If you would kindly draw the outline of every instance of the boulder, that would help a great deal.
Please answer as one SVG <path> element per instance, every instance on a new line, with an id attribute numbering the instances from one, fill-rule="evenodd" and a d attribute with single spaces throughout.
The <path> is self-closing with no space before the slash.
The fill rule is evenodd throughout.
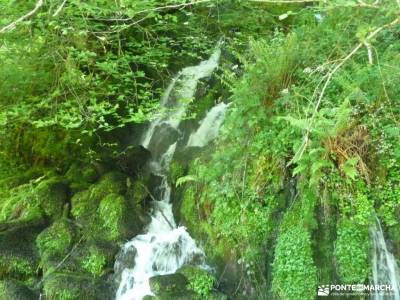
<path id="1" fill-rule="evenodd" d="M 64 204 L 66 203 L 67 198 L 68 188 L 64 181 L 56 177 L 54 177 L 47 180 L 41 181 L 35 189 L 35 196 L 40 207 L 44 213 L 45 216 L 53 220 L 57 220 L 62 216 Z"/>
<path id="2" fill-rule="evenodd" d="M 37 236 L 36 243 L 38 249 L 40 254 L 41 261 L 41 265 L 45 273 L 54 268 L 59 264 L 68 253 L 72 247 L 76 234 L 75 229 L 71 223 L 64 219 L 52 223 L 53 224 L 44 230 Z M 66 261 L 62 267 L 68 266 L 68 261 Z"/>
<path id="3" fill-rule="evenodd" d="M 77 193 L 73 196 L 71 200 L 72 208 L 72 215 L 77 219 L 84 220 L 88 220 L 96 211 L 101 200 L 105 197 L 110 194 L 125 194 L 127 186 L 126 184 L 127 180 L 127 176 L 121 173 L 115 172 L 110 172 L 102 176 L 100 180 L 96 183 L 92 185 L 86 190 Z"/>
<path id="4" fill-rule="evenodd" d="M 188 289 L 188 281 L 184 275 L 176 273 L 174 274 L 164 275 L 160 275 L 152 277 L 149 280 L 151 291 L 157 296 L 150 299 L 169 300 L 189 300 L 193 299 L 200 300 L 200 298 L 192 291 Z"/>
<path id="5" fill-rule="evenodd" d="M 3 194 L 0 200 L 0 221 L 21 220 L 28 220 L 38 218 L 44 216 L 50 219 L 55 220 L 61 217 L 63 213 L 63 208 L 66 202 L 68 189 L 63 180 L 54 175 L 48 179 L 42 178 L 35 183 L 29 183 L 18 186 Z"/>
<path id="6" fill-rule="evenodd" d="M 119 241 L 128 239 L 139 233 L 142 228 L 142 224 L 135 208 L 130 206 L 125 197 L 117 194 L 110 194 L 101 200 L 98 210 L 98 214 L 101 226 L 104 232 L 104 235 L 108 240 Z"/>
<path id="7" fill-rule="evenodd" d="M 2 280 L 4 281 L 0 281 L 0 299 L 1 299 L 8 300 L 6 299 L 15 300 L 36 300 L 40 297 L 36 293 L 23 284 L 15 280 Z"/>
<path id="8" fill-rule="evenodd" d="M 83 299 L 86 300 L 110 300 L 114 299 L 114 292 L 110 283 L 104 278 L 94 278 L 93 276 L 70 272 L 57 272 L 49 275 L 44 282 L 44 293 L 47 299 L 77 300 Z"/>
<path id="9" fill-rule="evenodd" d="M 86 165 L 82 166 L 81 164 L 76 163 L 72 164 L 65 175 L 66 178 L 69 184 L 70 188 L 73 192 L 77 192 L 84 189 L 88 189 L 89 185 L 97 181 L 99 176 L 97 169 L 92 165 Z"/>
<path id="10" fill-rule="evenodd" d="M 36 237 L 47 225 L 44 219 L 36 219 L 38 220 L 11 222 L 7 224 L 3 223 L 0 227 L 5 230 L 0 232 L 0 279 L 7 277 L 24 280 L 35 276 L 37 270 L 39 265 L 39 254 L 35 244 Z"/>

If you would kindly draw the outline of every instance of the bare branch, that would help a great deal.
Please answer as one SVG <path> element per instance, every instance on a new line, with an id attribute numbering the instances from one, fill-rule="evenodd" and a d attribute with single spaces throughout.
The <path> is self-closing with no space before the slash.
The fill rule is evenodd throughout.
<path id="1" fill-rule="evenodd" d="M 371 46 L 369 42 L 365 41 L 364 44 L 367 49 L 369 63 L 372 65 L 373 63 L 373 56 Z"/>
<path id="2" fill-rule="evenodd" d="M 133 16 L 128 18 L 112 18 L 106 19 L 93 18 L 91 19 L 101 21 L 118 22 L 124 22 L 133 20 L 134 18 L 135 17 L 141 14 L 165 10 L 170 9 L 178 9 L 199 4 L 211 2 L 216 1 L 214 0 L 196 0 L 198 1 L 193 1 L 191 2 L 172 5 L 168 5 L 160 7 L 153 8 L 135 12 Z M 138 23 L 136 20 L 133 24 L 132 22 L 133 25 Z M 143 19 L 144 19 L 148 17 L 144 17 Z"/>
<path id="3" fill-rule="evenodd" d="M 384 29 L 394 26 L 400 22 L 400 18 L 396 18 L 395 20 L 380 27 L 371 32 L 364 40 L 358 44 L 349 52 L 347 56 L 342 59 L 327 75 L 326 80 L 324 84 L 318 97 L 316 105 L 315 105 L 313 113 L 310 119 L 310 125 L 307 130 L 304 136 L 302 144 L 297 152 L 294 156 L 292 160 L 286 165 L 290 166 L 295 160 L 299 160 L 302 156 L 308 144 L 309 138 L 311 131 L 312 124 L 319 110 L 319 108 L 324 97 L 327 88 L 331 80 L 337 71 L 366 43 L 367 43 L 379 33 Z"/>
<path id="4" fill-rule="evenodd" d="M 61 4 L 56 10 L 52 16 L 53 17 L 55 17 L 61 12 L 67 1 L 68 0 L 64 0 Z"/>
<path id="5" fill-rule="evenodd" d="M 43 0 L 38 0 L 38 1 L 35 6 L 34 9 L 29 12 L 15 21 L 6 26 L 1 29 L 0 28 L 0 33 L 3 33 L 14 30 L 15 29 L 17 24 L 33 16 L 43 5 Z"/>

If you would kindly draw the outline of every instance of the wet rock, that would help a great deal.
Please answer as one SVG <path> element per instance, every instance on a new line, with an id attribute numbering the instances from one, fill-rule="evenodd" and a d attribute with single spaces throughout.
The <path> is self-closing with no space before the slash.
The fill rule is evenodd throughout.
<path id="1" fill-rule="evenodd" d="M 129 246 L 131 247 L 124 248 L 120 251 L 115 260 L 116 262 L 114 267 L 114 271 L 115 275 L 114 277 L 116 282 L 118 283 L 120 282 L 122 273 L 125 268 L 129 269 L 133 269 L 135 265 L 135 259 L 137 252 L 136 248 L 133 246 Z"/>
<path id="2" fill-rule="evenodd" d="M 151 156 L 151 153 L 146 149 L 140 145 L 134 147 L 130 146 L 125 149 L 117 158 L 117 165 L 121 171 L 131 176 L 136 176 Z"/>

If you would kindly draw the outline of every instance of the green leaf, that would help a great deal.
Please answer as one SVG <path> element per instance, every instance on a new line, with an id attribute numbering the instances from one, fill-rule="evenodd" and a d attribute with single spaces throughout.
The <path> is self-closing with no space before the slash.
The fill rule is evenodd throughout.
<path id="1" fill-rule="evenodd" d="M 184 184 L 185 183 L 190 182 L 194 182 L 198 181 L 198 178 L 196 176 L 192 175 L 188 175 L 181 177 L 177 179 L 176 183 L 176 187 L 178 187 Z"/>

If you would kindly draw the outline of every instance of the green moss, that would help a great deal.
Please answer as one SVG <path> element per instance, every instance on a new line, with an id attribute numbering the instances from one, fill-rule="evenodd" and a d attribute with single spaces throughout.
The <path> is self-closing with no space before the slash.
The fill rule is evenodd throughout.
<path id="1" fill-rule="evenodd" d="M 116 240 L 121 238 L 121 234 L 123 225 L 122 222 L 127 209 L 126 201 L 123 196 L 116 194 L 108 194 L 101 202 L 98 210 L 101 223 L 106 233 L 111 240 Z"/>
<path id="2" fill-rule="evenodd" d="M 9 228 L 4 231 L 0 232 L 0 278 L 13 278 L 25 280 L 36 275 L 39 264 L 39 256 L 35 244 L 35 240 L 37 236 L 45 227 L 45 222 L 42 220 L 33 220 L 31 221 L 23 221 L 6 224 L 0 224 Z"/>
<path id="3" fill-rule="evenodd" d="M 95 247 L 91 247 L 87 256 L 83 258 L 82 262 L 81 262 L 83 269 L 84 269 L 90 273 L 95 276 L 100 276 L 104 274 L 104 269 L 106 265 L 107 260 L 105 255 Z"/>
<path id="4" fill-rule="evenodd" d="M 70 248 L 72 244 L 74 236 L 71 226 L 68 222 L 64 221 L 56 221 L 56 222 L 39 234 L 36 240 L 36 244 L 39 250 L 42 260 L 50 257 L 65 255 Z"/>
<path id="5" fill-rule="evenodd" d="M 368 276 L 370 268 L 368 256 L 369 257 L 370 240 L 368 232 L 368 227 L 360 225 L 351 220 L 343 220 L 338 223 L 337 232 L 337 237 L 334 254 L 336 259 L 338 272 L 343 283 L 352 284 L 364 283 Z"/>
<path id="6" fill-rule="evenodd" d="M 105 174 L 96 184 L 91 185 L 89 189 L 77 193 L 71 198 L 72 210 L 71 210 L 73 217 L 82 219 L 89 218 L 94 214 L 101 200 L 105 197 L 110 194 L 123 194 L 126 192 L 127 184 L 127 177 L 120 173 L 114 172 Z"/>
<path id="7" fill-rule="evenodd" d="M 182 274 L 188 279 L 189 283 L 188 287 L 193 291 L 204 299 L 212 299 L 212 293 L 216 280 L 211 274 L 204 270 L 198 267 L 188 265 L 179 269 L 177 272 L 178 273 Z"/>
<path id="8" fill-rule="evenodd" d="M 132 205 L 135 207 L 139 207 L 143 205 L 145 201 L 149 194 L 149 192 L 147 188 L 146 189 L 146 184 L 143 179 L 138 179 L 133 182 L 131 187 L 129 190 L 131 193 L 127 195 L 128 199 L 132 199 L 133 201 Z"/>
<path id="9" fill-rule="evenodd" d="M 69 183 L 71 190 L 76 192 L 87 188 L 98 179 L 98 175 L 97 171 L 94 166 L 89 165 L 89 166 L 84 165 L 83 167 L 80 163 L 75 163 L 70 166 L 65 176 Z"/>
<path id="10" fill-rule="evenodd" d="M 86 276 L 78 273 L 68 272 L 57 272 L 50 275 L 44 282 L 44 292 L 47 300 L 79 300 L 83 299 L 88 300 L 109 300 L 111 297 L 111 287 L 103 280 L 94 278 L 91 276 Z"/>
<path id="11" fill-rule="evenodd" d="M 187 286 L 188 282 L 185 276 L 176 272 L 175 274 L 164 275 L 160 275 L 152 277 L 149 280 L 151 291 L 157 295 L 167 294 L 174 293 L 178 294 L 187 292 Z"/>
<path id="12" fill-rule="evenodd" d="M 173 186 L 176 182 L 178 178 L 183 177 L 185 174 L 185 169 L 183 165 L 179 162 L 175 160 L 170 164 L 170 168 L 169 179 Z"/>
<path id="13" fill-rule="evenodd" d="M 33 262 L 29 258 L 16 256 L 9 256 L 5 257 L 0 257 L 0 278 L 8 278 L 10 275 L 17 278 L 27 278 L 35 275 L 36 271 L 36 267 Z"/>
<path id="14" fill-rule="evenodd" d="M 37 200 L 45 215 L 53 219 L 57 219 L 61 217 L 63 212 L 63 208 L 67 198 L 67 187 L 62 180 L 56 177 L 54 177 L 47 180 L 41 181 L 35 189 L 35 196 Z"/>
<path id="15" fill-rule="evenodd" d="M 37 179 L 39 182 L 33 181 L 26 184 L 20 185 L 3 193 L 0 202 L 0 222 L 13 219 L 27 220 L 37 218 L 43 215 L 53 219 L 61 217 L 67 196 L 67 188 L 60 178 L 54 176 L 47 179 L 45 178 L 53 175 L 49 174 L 44 177 Z"/>
<path id="16" fill-rule="evenodd" d="M 9 300 L 37 300 L 38 296 L 26 286 L 19 282 L 14 280 L 6 280 L 4 281 L 0 281 L 0 299 Z"/>

